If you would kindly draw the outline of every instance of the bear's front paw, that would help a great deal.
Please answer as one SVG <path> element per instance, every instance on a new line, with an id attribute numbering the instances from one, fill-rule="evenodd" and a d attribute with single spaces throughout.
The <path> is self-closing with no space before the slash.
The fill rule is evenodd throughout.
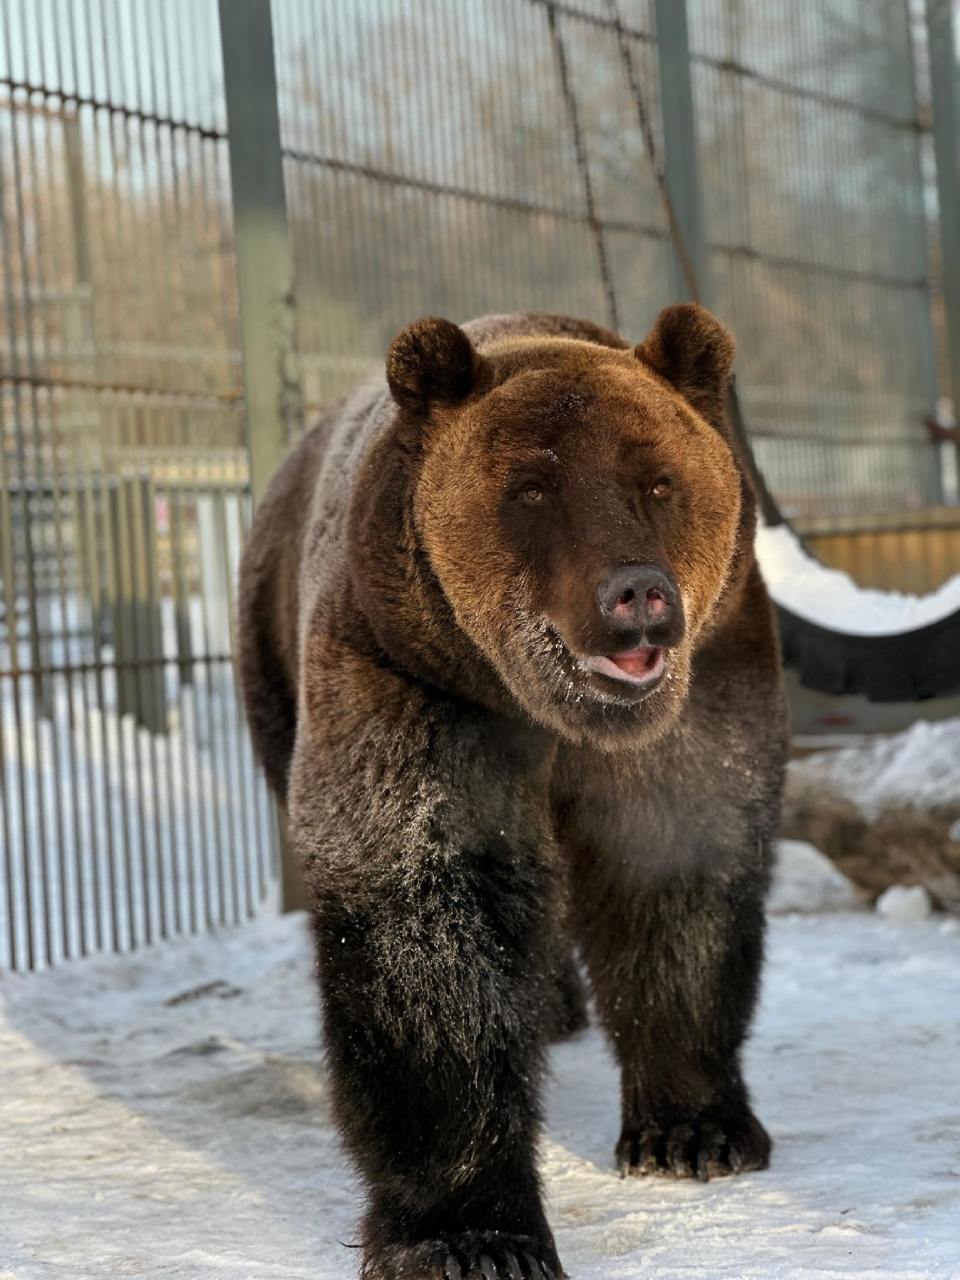
<path id="1" fill-rule="evenodd" d="M 560 1266 L 552 1246 L 546 1247 L 532 1237 L 494 1231 L 473 1231 L 408 1245 L 390 1245 L 367 1254 L 361 1272 L 362 1280 L 565 1280 L 565 1274 Z"/>
<path id="2" fill-rule="evenodd" d="M 763 1169 L 768 1166 L 772 1143 L 764 1127 L 747 1107 L 740 1109 L 708 1108 L 693 1117 L 677 1113 L 643 1119 L 637 1123 L 625 1125 L 616 1149 L 617 1162 L 622 1176 L 671 1175 L 675 1177 L 696 1177 L 703 1181 L 716 1177 Z"/>

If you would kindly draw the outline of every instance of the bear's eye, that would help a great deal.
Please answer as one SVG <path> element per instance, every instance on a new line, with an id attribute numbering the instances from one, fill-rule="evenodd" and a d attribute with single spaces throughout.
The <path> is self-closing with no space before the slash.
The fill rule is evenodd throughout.
<path id="1" fill-rule="evenodd" d="M 521 492 L 522 500 L 529 505 L 537 505 L 544 499 L 544 490 L 540 485 L 533 483 L 527 483 Z"/>
<path id="2" fill-rule="evenodd" d="M 653 497 L 662 498 L 668 495 L 672 486 L 669 477 L 661 477 L 655 483 L 650 491 Z"/>

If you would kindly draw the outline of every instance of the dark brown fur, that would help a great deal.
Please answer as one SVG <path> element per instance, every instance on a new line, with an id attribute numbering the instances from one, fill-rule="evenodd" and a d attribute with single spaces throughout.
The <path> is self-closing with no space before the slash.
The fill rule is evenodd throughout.
<path id="1" fill-rule="evenodd" d="M 709 313 L 693 306 L 668 309 L 639 348 L 590 323 L 542 315 L 485 318 L 462 328 L 428 319 L 401 333 L 388 356 L 388 373 L 325 418 L 281 469 L 256 517 L 240 579 L 240 666 L 251 731 L 271 784 L 285 799 L 314 914 L 326 1040 L 340 1129 L 369 1189 L 362 1274 L 372 1280 L 561 1274 L 540 1201 L 534 1161 L 544 1043 L 565 999 L 568 1023 L 578 1015 L 566 939 L 580 946 L 602 1018 L 623 1068 L 623 1128 L 617 1150 L 621 1172 L 714 1175 L 765 1166 L 770 1141 L 750 1110 L 738 1057 L 753 1007 L 762 954 L 763 907 L 785 755 L 785 721 L 773 616 L 752 555 L 753 500 L 729 438 L 722 405 L 734 344 Z M 621 640 L 597 600 L 603 583 L 620 566 L 655 566 L 677 592 L 668 621 Z M 593 655 L 627 652 L 642 641 L 666 654 L 664 676 L 648 689 L 596 674 Z"/>

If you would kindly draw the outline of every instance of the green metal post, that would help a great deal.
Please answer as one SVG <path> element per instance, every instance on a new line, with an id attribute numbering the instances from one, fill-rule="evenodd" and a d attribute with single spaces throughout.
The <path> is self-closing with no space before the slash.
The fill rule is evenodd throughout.
<path id="1" fill-rule="evenodd" d="M 293 276 L 288 234 L 270 0 L 219 0 L 226 97 L 247 424 L 253 497 L 258 501 L 286 451 L 289 433 L 297 427 L 300 411 L 295 365 Z"/>
<path id="2" fill-rule="evenodd" d="M 955 417 L 960 420 L 960 79 L 958 75 L 951 0 L 926 0 L 926 17 L 933 112 L 933 131 L 936 163 L 943 295 L 945 307 L 950 386 Z"/>
<path id="3" fill-rule="evenodd" d="M 711 294 L 709 265 L 704 229 L 698 152 L 690 66 L 689 39 L 686 0 L 656 0 L 655 16 L 665 157 L 665 177 L 682 244 L 679 248 L 674 242 L 673 255 L 676 296 L 685 299 L 693 298 L 709 306 Z"/>
<path id="4" fill-rule="evenodd" d="M 225 82 L 244 378 L 247 431 L 253 499 L 257 503 L 284 455 L 289 438 L 301 421 L 299 384 L 295 369 L 295 319 L 292 264 L 288 233 L 270 0 L 220 0 L 219 11 Z M 302 880 L 285 838 L 280 849 L 282 909 L 293 910 L 304 904 Z"/>
<path id="5" fill-rule="evenodd" d="M 78 287 L 89 287 L 93 278 L 91 262 L 89 227 L 86 202 L 86 182 L 84 168 L 83 147 L 79 123 L 76 114 L 63 114 L 63 132 L 72 237 L 75 282 Z"/>

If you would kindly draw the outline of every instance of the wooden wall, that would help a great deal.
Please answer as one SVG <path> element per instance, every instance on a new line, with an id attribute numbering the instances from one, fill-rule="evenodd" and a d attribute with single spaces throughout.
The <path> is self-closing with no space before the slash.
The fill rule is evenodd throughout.
<path id="1" fill-rule="evenodd" d="M 889 515 L 805 517 L 793 521 L 794 527 L 821 561 L 829 566 L 844 570 L 861 586 L 923 594 L 931 592 L 960 571 L 960 507 L 935 507 L 912 512 L 898 511 Z"/>

